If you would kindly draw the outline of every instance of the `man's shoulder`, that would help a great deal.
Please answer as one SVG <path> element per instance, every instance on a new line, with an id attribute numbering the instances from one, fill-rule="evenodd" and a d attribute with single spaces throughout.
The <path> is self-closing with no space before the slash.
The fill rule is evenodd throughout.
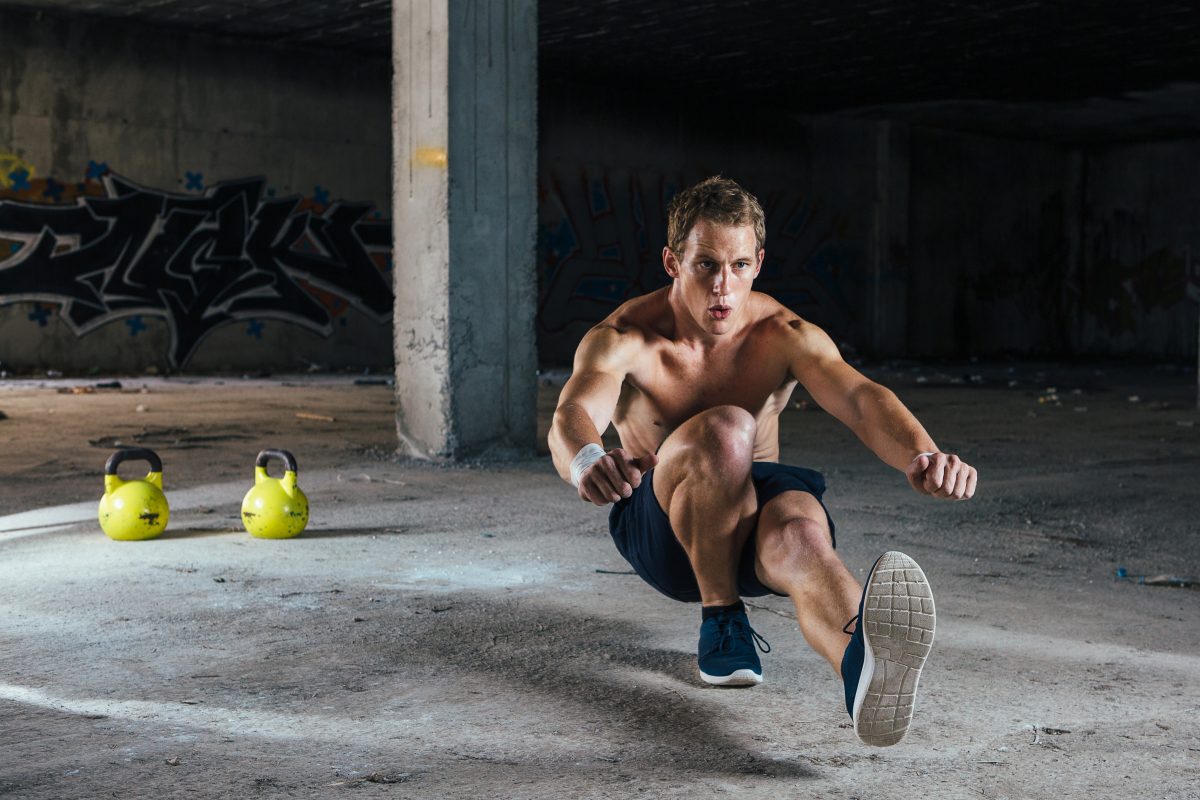
<path id="1" fill-rule="evenodd" d="M 790 309 L 765 293 L 754 292 L 754 298 L 756 305 L 757 327 L 764 335 L 791 338 L 805 335 L 815 327 Z"/>
<path id="2" fill-rule="evenodd" d="M 759 320 L 756 326 L 756 332 L 773 347 L 790 353 L 793 358 L 801 356 L 823 353 L 828 341 L 828 336 L 819 326 L 805 319 L 773 298 L 766 295 L 762 295 L 756 299 L 759 303 Z"/>
<path id="3" fill-rule="evenodd" d="M 599 368 L 630 368 L 640 353 L 644 352 L 647 344 L 657 337 L 658 318 L 655 312 L 656 301 L 653 294 L 638 297 L 624 303 L 585 334 L 577 352 L 578 357 Z"/>
<path id="4" fill-rule="evenodd" d="M 607 318 L 594 326 L 585 334 L 580 344 L 581 349 L 585 348 L 594 352 L 605 352 L 626 349 L 641 343 L 645 339 L 640 326 L 630 324 L 618 319 Z"/>
<path id="5" fill-rule="evenodd" d="M 630 340 L 642 343 L 656 336 L 663 324 L 667 307 L 664 302 L 665 294 L 661 290 L 633 298 L 625 302 L 591 330 L 614 342 Z"/>

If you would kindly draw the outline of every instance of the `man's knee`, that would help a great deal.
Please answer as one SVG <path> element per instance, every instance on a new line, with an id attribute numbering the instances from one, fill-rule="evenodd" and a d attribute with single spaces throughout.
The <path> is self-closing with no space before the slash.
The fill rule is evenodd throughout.
<path id="1" fill-rule="evenodd" d="M 723 405 L 704 411 L 692 418 L 691 423 L 693 443 L 699 446 L 692 449 L 697 456 L 714 460 L 726 466 L 748 469 L 753 458 L 756 424 L 754 416 L 739 406 Z"/>
<path id="2" fill-rule="evenodd" d="M 705 506 L 717 502 L 747 518 L 754 515 L 757 509 L 751 477 L 756 422 L 750 413 L 736 406 L 719 406 L 696 415 L 683 424 L 668 440 L 659 453 L 660 463 L 655 472 L 654 490 L 661 507 L 674 515 L 680 497 L 702 498 Z"/>
<path id="3" fill-rule="evenodd" d="M 789 575 L 797 575 L 805 571 L 822 568 L 828 561 L 837 559 L 827 525 L 821 521 L 806 517 L 791 518 L 768 531 L 758 531 L 758 559 L 770 573 L 785 573 Z"/>

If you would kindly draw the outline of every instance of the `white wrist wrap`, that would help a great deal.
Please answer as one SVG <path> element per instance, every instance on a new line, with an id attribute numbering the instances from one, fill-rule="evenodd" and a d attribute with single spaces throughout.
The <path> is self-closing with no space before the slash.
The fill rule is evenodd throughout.
<path id="1" fill-rule="evenodd" d="M 928 456 L 929 458 L 937 454 L 934 452 L 925 452 L 916 456 L 910 463 L 912 463 L 922 457 Z"/>
<path id="2" fill-rule="evenodd" d="M 570 463 L 571 481 L 573 486 L 578 487 L 583 474 L 597 461 L 606 454 L 602 447 L 594 443 L 590 443 L 581 448 Z"/>

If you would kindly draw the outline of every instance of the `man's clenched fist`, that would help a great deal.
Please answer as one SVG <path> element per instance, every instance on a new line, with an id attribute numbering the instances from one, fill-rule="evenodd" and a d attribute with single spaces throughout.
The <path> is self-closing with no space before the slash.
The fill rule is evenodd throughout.
<path id="1" fill-rule="evenodd" d="M 602 506 L 630 497 L 633 491 L 640 485 L 643 475 L 658 463 L 658 458 L 654 453 L 634 458 L 621 448 L 614 448 L 598 459 L 581 475 L 578 486 L 578 493 L 581 499 Z"/>
<path id="2" fill-rule="evenodd" d="M 978 477 L 976 469 L 960 459 L 957 455 L 938 452 L 930 454 L 923 454 L 913 460 L 905 470 L 906 477 L 914 490 L 921 494 L 942 498 L 958 500 L 969 499 L 974 495 Z"/>

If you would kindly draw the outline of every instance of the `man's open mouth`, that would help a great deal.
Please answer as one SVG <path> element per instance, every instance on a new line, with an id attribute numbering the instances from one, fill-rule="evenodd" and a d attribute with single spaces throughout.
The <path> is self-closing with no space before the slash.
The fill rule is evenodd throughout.
<path id="1" fill-rule="evenodd" d="M 727 319 L 732 314 L 732 309 L 730 306 L 722 305 L 715 305 L 708 308 L 710 314 L 714 319 L 721 320 Z"/>

